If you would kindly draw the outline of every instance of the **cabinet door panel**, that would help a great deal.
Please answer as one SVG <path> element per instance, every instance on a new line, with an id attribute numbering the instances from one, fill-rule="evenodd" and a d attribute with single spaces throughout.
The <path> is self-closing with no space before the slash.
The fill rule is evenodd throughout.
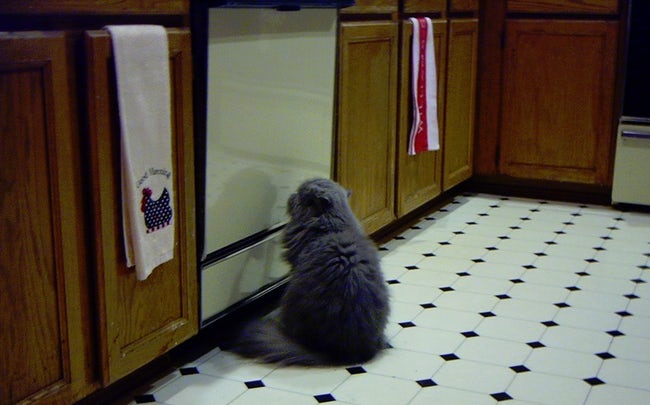
<path id="1" fill-rule="evenodd" d="M 563 0 L 507 0 L 507 8 L 509 12 L 551 13 L 591 13 L 614 14 L 618 12 L 618 4 L 619 0 L 583 0 L 579 1 Z"/>
<path id="2" fill-rule="evenodd" d="M 94 211 L 96 248 L 98 257 L 97 270 L 99 313 L 102 324 L 100 330 L 104 382 L 108 383 L 116 380 L 148 362 L 195 334 L 198 328 L 197 272 L 195 255 L 193 158 L 191 108 L 191 58 L 189 33 L 184 30 L 168 30 L 169 35 L 172 100 L 172 155 L 175 184 L 174 201 L 176 220 L 174 259 L 160 266 L 144 281 L 137 281 L 133 269 L 127 268 L 123 244 L 120 196 L 120 158 L 118 105 L 115 96 L 115 82 L 110 38 L 105 31 L 90 31 L 85 38 L 88 57 L 88 95 Z"/>
<path id="3" fill-rule="evenodd" d="M 450 21 L 449 34 L 446 99 L 446 110 L 443 149 L 443 189 L 447 190 L 472 176 L 473 170 L 473 153 L 475 114 L 477 63 L 478 23 L 476 19 L 469 20 L 454 20 Z"/>
<path id="4" fill-rule="evenodd" d="M 423 152 L 413 156 L 408 156 L 408 140 L 413 120 L 412 105 L 412 68 L 411 57 L 412 25 L 408 22 L 403 22 L 402 42 L 399 128 L 397 173 L 398 173 L 397 190 L 397 210 L 398 216 L 404 215 L 436 197 L 441 191 L 442 152 L 438 151 Z M 447 31 L 447 21 L 434 21 L 434 42 L 436 62 L 437 84 L 438 118 L 440 138 L 444 138 L 444 115 L 446 79 Z"/>
<path id="5" fill-rule="evenodd" d="M 612 138 L 612 105 L 615 77 L 617 23 L 604 21 L 534 21 L 512 20 L 507 22 L 501 131 L 500 172 L 514 177 L 599 184 L 606 184 L 609 180 L 609 154 Z"/>
<path id="6" fill-rule="evenodd" d="M 394 186 L 397 80 L 398 24 L 391 22 L 373 22 L 369 23 L 342 23 L 340 35 L 339 87 L 337 157 L 337 179 L 343 186 L 352 190 L 351 207 L 365 227 L 367 232 L 373 232 L 394 220 Z"/>
<path id="7" fill-rule="evenodd" d="M 72 75 L 72 56 L 63 33 L 0 34 L 0 123 L 0 219 L 2 226 L 0 246 L 0 345 L 2 352 L 0 371 L 0 403 L 12 403 L 27 399 L 36 400 L 45 397 L 52 401 L 71 402 L 88 391 L 91 382 L 88 304 L 81 294 L 87 290 L 85 245 L 82 225 L 84 217 L 79 166 L 81 151 L 74 125 Z"/>

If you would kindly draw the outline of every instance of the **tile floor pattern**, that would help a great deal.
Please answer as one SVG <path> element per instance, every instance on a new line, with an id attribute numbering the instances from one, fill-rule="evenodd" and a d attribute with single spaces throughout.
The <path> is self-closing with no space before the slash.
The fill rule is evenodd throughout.
<path id="1" fill-rule="evenodd" d="M 217 348 L 157 382 L 148 392 L 135 397 L 133 403 L 196 404 L 312 404 L 327 402 L 349 404 L 582 404 L 650 404 L 650 214 L 623 212 L 611 208 L 477 194 L 460 196 L 381 248 L 382 262 L 392 301 L 392 313 L 387 331 L 392 347 L 367 364 L 328 368 L 278 368 L 241 359 Z"/>

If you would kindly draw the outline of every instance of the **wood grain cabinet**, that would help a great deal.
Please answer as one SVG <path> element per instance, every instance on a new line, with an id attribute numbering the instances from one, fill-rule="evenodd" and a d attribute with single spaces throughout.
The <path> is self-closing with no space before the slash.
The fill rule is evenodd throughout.
<path id="1" fill-rule="evenodd" d="M 480 88 L 478 106 L 480 112 L 476 141 L 475 171 L 478 175 L 477 182 L 500 186 L 518 185 L 532 189 L 542 188 L 548 191 L 589 193 L 595 199 L 608 199 L 611 182 L 612 152 L 617 109 L 617 87 L 621 81 L 617 74 L 622 59 L 621 44 L 621 29 L 625 18 L 626 2 L 617 0 L 501 0 L 486 3 L 483 15 L 485 21 L 480 38 L 481 59 L 479 76 Z"/>
<path id="2" fill-rule="evenodd" d="M 506 25 L 505 57 L 501 125 L 499 166 L 501 173 L 515 177 L 604 185 L 610 182 L 610 150 L 612 146 L 616 53 L 618 23 L 611 21 L 582 21 L 560 20 L 541 21 L 527 20 L 507 20 Z"/>
<path id="3" fill-rule="evenodd" d="M 99 325 L 100 356 L 103 382 L 109 384 L 159 356 L 198 332 L 198 302 L 194 223 L 194 168 L 193 161 L 191 84 L 192 80 L 190 33 L 183 29 L 168 29 L 172 102 L 172 156 L 174 177 L 175 237 L 174 258 L 158 267 L 145 281 L 137 281 L 133 270 L 126 267 L 122 229 L 119 144 L 120 134 L 110 35 L 104 31 L 89 31 L 85 36 L 88 105 L 90 173 L 92 188 L 94 228 L 93 239 L 97 255 L 95 271 Z"/>
<path id="4" fill-rule="evenodd" d="M 473 152 L 478 30 L 478 18 L 456 18 L 455 11 L 466 17 L 474 17 L 479 5 L 476 1 L 452 1 L 449 9 L 446 1 L 405 0 L 402 11 L 388 20 L 373 21 L 367 16 L 361 21 L 342 21 L 340 35 L 337 146 L 337 180 L 352 190 L 351 206 L 370 234 L 432 201 L 444 190 L 450 189 L 471 176 L 473 167 Z M 429 14 L 437 17 L 433 19 L 437 78 L 438 115 L 441 150 L 420 153 L 414 156 L 408 155 L 408 141 L 412 119 L 412 66 L 411 57 L 412 25 L 407 17 Z"/>
<path id="5" fill-rule="evenodd" d="M 443 144 L 443 190 L 448 190 L 471 177 L 473 173 L 473 167 L 475 124 L 476 86 L 478 59 L 477 47 L 478 41 L 478 19 L 451 19 L 449 24 L 445 112 Z"/>
<path id="6" fill-rule="evenodd" d="M 371 233 L 390 223 L 395 219 L 394 200 L 396 121 L 398 54 L 398 24 L 391 21 L 373 22 L 345 22 L 341 24 L 339 40 L 339 69 L 336 179 L 344 186 L 352 190 L 351 207 L 364 226 L 367 232 Z"/>
<path id="7" fill-rule="evenodd" d="M 85 222 L 83 178 L 81 172 L 82 153 L 78 129 L 75 124 L 77 114 L 72 49 L 63 32 L 37 33 L 1 33 L 0 36 L 0 170 L 0 218 L 2 230 L 0 240 L 0 403 L 9 404 L 21 401 L 36 402 L 44 398 L 61 403 L 69 403 L 95 389 L 92 313 L 89 292 L 89 265 L 91 256 L 86 241 L 90 236 Z"/>
<path id="8" fill-rule="evenodd" d="M 478 20 L 474 18 L 464 19 L 450 18 L 433 20 L 437 78 L 438 114 L 441 150 L 434 152 L 426 152 L 411 156 L 406 153 L 410 128 L 412 122 L 410 45 L 412 38 L 412 28 L 410 23 L 404 23 L 402 50 L 400 126 L 398 148 L 398 164 L 397 199 L 398 215 L 402 216 L 430 201 L 442 192 L 450 189 L 472 176 L 473 170 L 473 153 L 476 91 L 478 27 Z M 456 5 L 463 10 L 474 5 L 465 3 Z"/>
<path id="9" fill-rule="evenodd" d="M 158 267 L 146 281 L 136 281 L 134 270 L 126 268 L 122 237 L 119 167 L 119 125 L 110 37 L 103 31 L 0 32 L 0 198 L 1 241 L 0 245 L 0 403 L 72 403 L 134 371 L 198 332 L 198 307 L 195 238 L 191 84 L 192 80 L 190 32 L 186 29 L 168 29 L 172 96 L 173 168 L 175 172 L 175 259 Z"/>
<path id="10" fill-rule="evenodd" d="M 400 84 L 400 94 L 399 125 L 397 149 L 397 180 L 396 207 L 398 216 L 403 216 L 431 200 L 440 194 L 442 190 L 442 151 L 430 151 L 419 153 L 415 155 L 408 155 L 408 140 L 413 120 L 412 105 L 412 76 L 411 45 L 413 29 L 410 22 L 404 20 L 403 24 Z M 444 140 L 446 87 L 447 75 L 447 40 L 448 24 L 446 20 L 433 20 L 435 56 L 436 60 L 438 118 L 441 145 Z"/>

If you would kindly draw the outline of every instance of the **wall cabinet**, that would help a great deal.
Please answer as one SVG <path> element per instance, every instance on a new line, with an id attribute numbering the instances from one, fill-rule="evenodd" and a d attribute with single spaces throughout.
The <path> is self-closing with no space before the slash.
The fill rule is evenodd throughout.
<path id="1" fill-rule="evenodd" d="M 4 230 L 0 240 L 0 308 L 0 403 L 32 402 L 72 403 L 130 373 L 195 334 L 198 329 L 197 273 L 195 252 L 191 81 L 191 50 L 189 29 L 169 29 L 172 96 L 173 161 L 175 174 L 176 245 L 173 260 L 157 268 L 145 282 L 136 281 L 135 273 L 126 267 L 122 241 L 119 168 L 119 129 L 110 38 L 105 31 L 0 32 L 0 119 L 4 128 L 0 133 L 0 218 Z M 9 2 L 1 8 L 18 4 Z"/>

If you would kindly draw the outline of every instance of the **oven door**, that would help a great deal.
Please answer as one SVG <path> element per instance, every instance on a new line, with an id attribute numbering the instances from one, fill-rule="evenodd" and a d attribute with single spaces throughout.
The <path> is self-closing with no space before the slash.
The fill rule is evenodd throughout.
<path id="1" fill-rule="evenodd" d="M 650 121 L 647 125 L 629 124 L 622 122 L 619 126 L 617 139 L 612 195 L 612 202 L 646 205 L 650 205 Z"/>

